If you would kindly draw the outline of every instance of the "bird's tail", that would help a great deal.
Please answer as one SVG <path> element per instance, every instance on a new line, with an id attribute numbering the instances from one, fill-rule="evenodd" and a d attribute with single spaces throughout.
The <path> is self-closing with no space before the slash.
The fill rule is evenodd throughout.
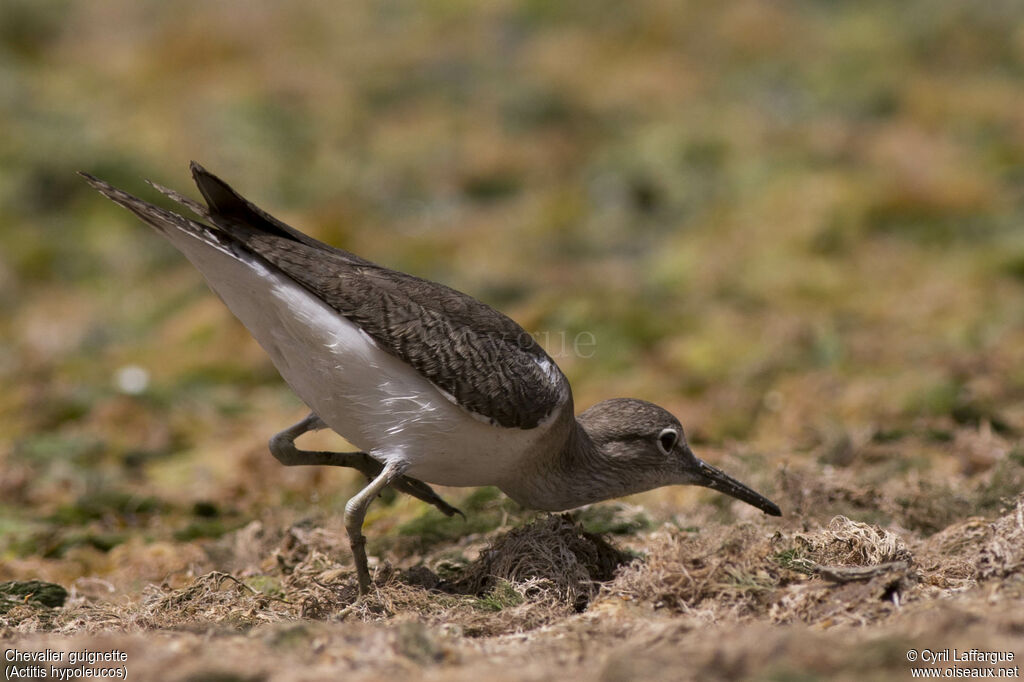
<path id="1" fill-rule="evenodd" d="M 78 172 L 92 187 L 111 200 L 130 211 L 176 244 L 178 235 L 186 234 L 220 250 L 234 255 L 237 245 L 231 237 L 218 229 L 157 206 L 121 190 L 86 172 Z M 172 191 L 156 186 L 159 190 L 187 207 L 199 217 L 208 217 L 209 214 L 204 207 Z"/>

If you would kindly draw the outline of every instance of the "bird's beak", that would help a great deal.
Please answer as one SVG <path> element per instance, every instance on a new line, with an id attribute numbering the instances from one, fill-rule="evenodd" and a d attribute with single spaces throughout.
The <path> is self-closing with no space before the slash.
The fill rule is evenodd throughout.
<path id="1" fill-rule="evenodd" d="M 731 477 L 722 471 L 695 457 L 696 466 L 691 468 L 692 484 L 708 487 L 745 502 L 773 516 L 781 516 L 781 511 L 778 506 L 762 495 Z"/>

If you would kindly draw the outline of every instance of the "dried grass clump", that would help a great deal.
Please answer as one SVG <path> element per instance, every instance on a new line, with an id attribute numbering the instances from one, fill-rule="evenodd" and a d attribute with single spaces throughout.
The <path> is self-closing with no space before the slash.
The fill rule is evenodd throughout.
<path id="1" fill-rule="evenodd" d="M 978 580 L 986 580 L 1008 577 L 1012 575 L 1019 576 L 1024 570 L 1024 493 L 1018 497 L 1014 510 L 999 519 L 991 525 L 992 533 L 986 544 L 981 547 L 976 563 Z"/>
<path id="2" fill-rule="evenodd" d="M 790 564 L 820 579 L 793 586 L 780 594 L 770 610 L 770 617 L 777 622 L 803 622 L 829 626 L 841 623 L 864 625 L 887 617 L 894 612 L 918 583 L 920 578 L 914 566 L 914 557 L 898 534 L 874 525 L 853 521 L 845 516 L 835 516 L 826 528 L 812 533 L 795 533 L 788 557 Z"/>
<path id="3" fill-rule="evenodd" d="M 913 562 L 912 554 L 900 538 L 894 533 L 873 525 L 853 521 L 843 516 L 836 516 L 829 523 L 828 528 L 814 533 L 794 535 L 794 539 L 807 556 L 818 564 L 826 566 L 873 566 L 886 563 L 903 561 L 909 564 Z"/>
<path id="4" fill-rule="evenodd" d="M 976 585 L 978 575 L 977 562 L 980 548 L 986 545 L 993 532 L 993 524 L 981 518 L 971 518 L 954 524 L 927 538 L 915 548 L 915 555 L 918 561 L 923 584 L 930 588 L 948 592 L 965 590 Z"/>
<path id="5" fill-rule="evenodd" d="M 244 630 L 259 624 L 294 619 L 297 615 L 294 605 L 283 599 L 269 596 L 257 591 L 231 574 L 215 571 L 198 578 L 182 589 L 172 590 L 151 586 L 148 590 L 143 604 L 135 618 L 137 624 L 143 627 L 186 628 L 197 626 L 204 629 L 213 624 Z"/>
<path id="6" fill-rule="evenodd" d="M 620 566 L 630 561 L 631 557 L 617 549 L 599 536 L 586 532 L 566 515 L 551 515 L 533 523 L 512 530 L 499 538 L 486 548 L 456 584 L 456 591 L 479 595 L 489 593 L 502 581 L 515 585 L 529 585 L 523 596 L 531 598 L 540 590 L 553 590 L 561 601 L 581 611 L 597 593 L 601 583 L 611 580 Z"/>
<path id="7" fill-rule="evenodd" d="M 490 636 L 531 630 L 582 609 L 597 592 L 599 583 L 610 579 L 619 565 L 630 559 L 600 538 L 585 532 L 567 517 L 551 516 L 501 535 L 455 580 L 444 582 L 424 566 L 398 572 L 385 563 L 377 570 L 372 594 L 358 601 L 354 570 L 336 560 L 348 556 L 337 548 L 339 538 L 294 526 L 280 536 L 277 548 L 267 548 L 273 560 L 263 563 L 270 573 L 240 573 L 244 580 L 225 572 L 213 572 L 198 578 L 182 589 L 154 588 L 135 622 L 144 627 L 191 627 L 199 623 L 246 629 L 260 623 L 303 618 L 318 620 L 400 621 L 413 616 L 420 621 L 456 629 L 468 637 Z"/>
<path id="8" fill-rule="evenodd" d="M 722 615 L 742 615 L 761 610 L 769 601 L 772 590 L 801 576 L 776 560 L 777 550 L 776 541 L 761 528 L 745 524 L 731 527 L 712 527 L 695 534 L 672 528 L 650 535 L 649 553 L 645 562 L 636 562 L 625 568 L 608 589 L 609 596 L 651 602 L 655 607 L 690 613 L 704 611 L 709 618 L 717 620 Z"/>
<path id="9" fill-rule="evenodd" d="M 826 624 L 874 622 L 893 613 L 918 581 L 910 552 L 895 533 L 837 516 L 827 528 L 811 533 L 769 535 L 763 528 L 753 525 L 704 529 L 698 534 L 687 534 L 674 528 L 650 536 L 648 561 L 626 568 L 608 589 L 609 596 L 647 601 L 656 607 L 670 608 L 716 622 L 752 616 L 766 617 L 773 621 Z"/>
<path id="10" fill-rule="evenodd" d="M 549 584 L 534 580 L 518 583 L 498 582 L 490 593 L 480 597 L 472 595 L 447 593 L 436 590 L 427 590 L 404 582 L 396 575 L 377 587 L 361 600 L 347 604 L 328 592 L 321 594 L 322 598 L 314 603 L 324 610 L 320 614 L 326 620 L 355 620 L 365 622 L 387 621 L 397 623 L 412 621 L 438 627 L 457 635 L 475 638 L 527 632 L 560 620 L 574 613 L 573 608 L 561 600 Z M 309 608 L 311 601 L 304 603 L 304 615 L 311 618 L 314 614 Z"/>

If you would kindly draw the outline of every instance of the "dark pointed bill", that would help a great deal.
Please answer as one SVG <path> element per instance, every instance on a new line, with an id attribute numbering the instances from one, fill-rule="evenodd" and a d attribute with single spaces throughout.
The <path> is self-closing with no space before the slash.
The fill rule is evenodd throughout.
<path id="1" fill-rule="evenodd" d="M 778 506 L 762 495 L 716 468 L 698 459 L 698 469 L 700 480 L 695 481 L 695 484 L 711 488 L 745 502 L 773 516 L 781 516 L 781 511 Z"/>

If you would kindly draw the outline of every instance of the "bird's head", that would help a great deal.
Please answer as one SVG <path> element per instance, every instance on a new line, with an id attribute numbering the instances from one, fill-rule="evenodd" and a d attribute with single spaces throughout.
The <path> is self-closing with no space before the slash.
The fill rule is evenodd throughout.
<path id="1" fill-rule="evenodd" d="M 578 422 L 608 465 L 615 470 L 614 475 L 632 482 L 629 492 L 637 492 L 666 485 L 685 484 L 708 487 L 743 501 L 773 516 L 781 516 L 780 508 L 765 497 L 718 469 L 697 458 L 687 443 L 682 425 L 672 414 L 657 405 L 642 400 L 621 398 L 600 402 L 578 416 Z"/>

